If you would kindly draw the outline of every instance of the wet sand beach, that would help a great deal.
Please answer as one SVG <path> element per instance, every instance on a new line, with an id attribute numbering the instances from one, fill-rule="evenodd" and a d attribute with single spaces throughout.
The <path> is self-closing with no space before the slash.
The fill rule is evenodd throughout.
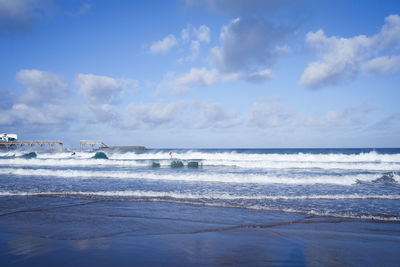
<path id="1" fill-rule="evenodd" d="M 234 208 L 214 207 L 162 202 L 102 201 L 90 199 L 59 198 L 50 196 L 2 197 L 0 204 L 0 266 L 7 266 L 397 266 L 400 261 L 400 223 L 329 217 L 315 217 L 302 214 Z"/>

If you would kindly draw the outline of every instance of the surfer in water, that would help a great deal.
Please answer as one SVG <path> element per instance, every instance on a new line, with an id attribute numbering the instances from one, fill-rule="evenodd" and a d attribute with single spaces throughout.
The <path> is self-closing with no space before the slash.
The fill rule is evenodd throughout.
<path id="1" fill-rule="evenodd" d="M 171 159 L 172 157 L 172 150 L 170 150 L 169 155 Z"/>

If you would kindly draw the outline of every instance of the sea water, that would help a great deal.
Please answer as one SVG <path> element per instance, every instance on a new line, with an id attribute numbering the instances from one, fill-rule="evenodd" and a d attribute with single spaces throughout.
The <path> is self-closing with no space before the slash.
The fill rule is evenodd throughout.
<path id="1" fill-rule="evenodd" d="M 69 152 L 36 152 L 36 157 L 27 157 L 25 151 L 0 151 L 0 203 L 2 198 L 43 197 L 90 199 L 102 201 L 154 202 L 177 203 L 200 206 L 228 207 L 255 210 L 262 212 L 267 210 L 306 214 L 314 216 L 332 216 L 365 220 L 400 221 L 400 149 L 175 149 L 170 159 L 169 150 L 151 149 L 143 152 L 106 152 L 106 157 L 95 157 L 96 152 L 77 152 L 73 155 Z M 182 162 L 183 167 L 176 168 L 170 167 L 173 161 Z M 198 162 L 197 168 L 190 168 L 190 162 Z"/>

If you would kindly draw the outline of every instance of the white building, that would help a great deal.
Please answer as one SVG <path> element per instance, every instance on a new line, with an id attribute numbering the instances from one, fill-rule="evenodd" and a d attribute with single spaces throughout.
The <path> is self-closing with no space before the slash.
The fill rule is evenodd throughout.
<path id="1" fill-rule="evenodd" d="M 17 134 L 9 134 L 4 133 L 0 134 L 0 141 L 7 142 L 17 141 L 18 139 Z"/>

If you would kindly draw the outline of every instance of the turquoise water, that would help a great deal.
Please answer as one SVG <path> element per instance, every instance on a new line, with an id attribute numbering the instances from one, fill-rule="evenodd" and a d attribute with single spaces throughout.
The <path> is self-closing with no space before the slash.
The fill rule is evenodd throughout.
<path id="1" fill-rule="evenodd" d="M 36 157 L 28 158 L 22 156 L 28 152 L 14 151 L 0 152 L 0 198 L 20 198 L 26 196 L 51 196 L 61 198 L 77 198 L 107 201 L 120 200 L 136 202 L 153 202 L 182 203 L 203 206 L 231 207 L 256 210 L 273 210 L 322 216 L 332 216 L 370 220 L 400 221 L 400 149 L 175 149 L 171 159 L 168 150 L 151 149 L 145 152 L 106 153 L 107 157 L 95 158 L 95 152 L 77 152 L 74 156 L 70 152 L 54 153 L 37 152 Z M 175 168 L 171 167 L 173 161 L 181 162 L 183 166 Z M 198 162 L 197 168 L 190 168 L 190 162 Z"/>

